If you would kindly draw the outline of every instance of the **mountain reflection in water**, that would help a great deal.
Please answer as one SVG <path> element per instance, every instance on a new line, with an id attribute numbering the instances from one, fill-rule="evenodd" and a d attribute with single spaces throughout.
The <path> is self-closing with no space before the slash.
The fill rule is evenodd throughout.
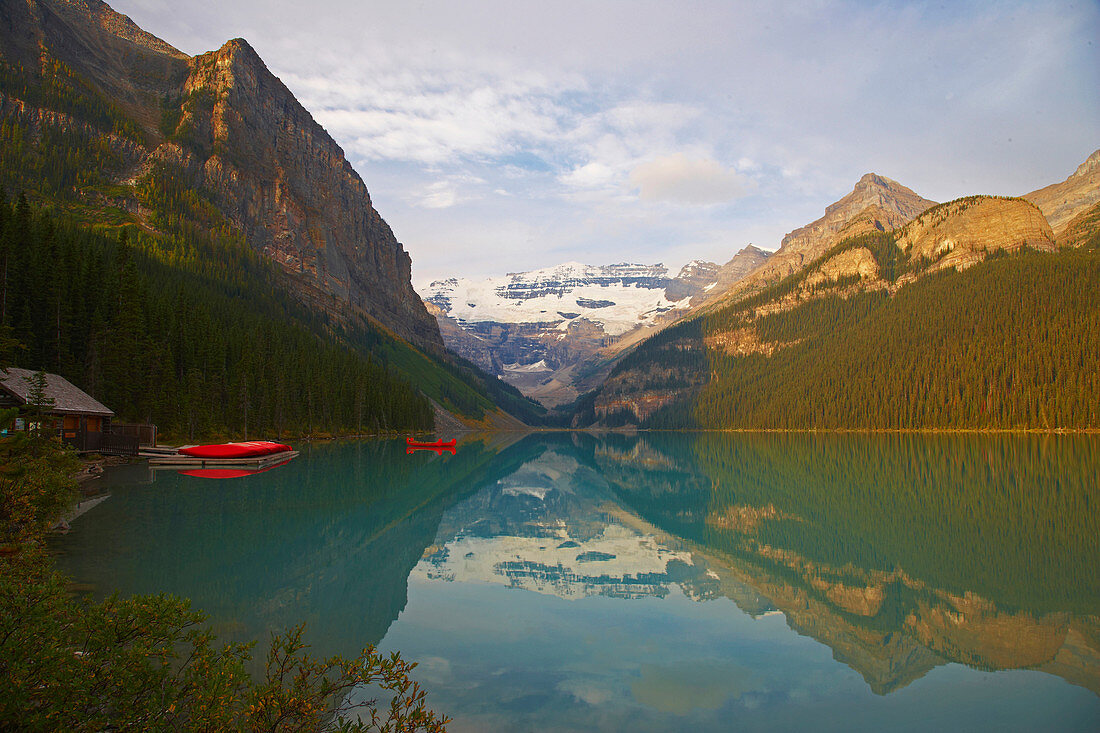
<path id="1" fill-rule="evenodd" d="M 397 440 L 314 447 L 287 468 L 217 488 L 159 474 L 153 486 L 134 486 L 117 476 L 112 498 L 80 520 L 59 543 L 68 572 L 102 592 L 170 591 L 191 597 L 229 637 L 256 638 L 303 618 L 318 653 L 352 653 L 373 642 L 417 660 L 433 705 L 457 717 L 451 729 L 631 729 L 714 728 L 784 729 L 789 727 L 923 729 L 933 720 L 974 729 L 1027 729 L 1052 720 L 1062 729 L 1092 729 L 1100 708 L 1100 440 L 1093 436 L 745 435 L 653 433 L 638 435 L 534 434 L 507 445 L 472 439 L 447 460 L 409 461 Z"/>

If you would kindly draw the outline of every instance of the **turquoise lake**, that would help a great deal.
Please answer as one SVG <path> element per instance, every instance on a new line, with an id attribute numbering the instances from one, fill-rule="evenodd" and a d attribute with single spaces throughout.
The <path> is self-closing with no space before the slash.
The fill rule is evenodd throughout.
<path id="1" fill-rule="evenodd" d="M 467 439 L 453 455 L 407 454 L 403 439 L 305 444 L 299 458 L 272 471 L 218 481 L 138 464 L 114 469 L 98 483 L 110 497 L 82 516 L 54 543 L 62 569 L 93 595 L 168 592 L 191 598 L 224 640 L 261 640 L 303 619 L 315 654 L 354 654 L 371 643 L 415 661 L 431 707 L 454 718 L 451 731 L 864 731 L 1096 731 L 1100 722 L 1100 436 L 752 435 L 645 433 L 634 436 L 552 433 Z"/>

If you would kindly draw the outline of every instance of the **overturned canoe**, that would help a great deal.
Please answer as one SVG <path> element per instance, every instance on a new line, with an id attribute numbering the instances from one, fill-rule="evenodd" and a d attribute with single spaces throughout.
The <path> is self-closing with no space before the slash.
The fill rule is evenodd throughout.
<path id="1" fill-rule="evenodd" d="M 247 442 L 203 445 L 180 449 L 179 454 L 187 456 L 201 458 L 246 458 L 263 456 L 293 450 L 289 445 L 267 441 L 245 441 Z"/>

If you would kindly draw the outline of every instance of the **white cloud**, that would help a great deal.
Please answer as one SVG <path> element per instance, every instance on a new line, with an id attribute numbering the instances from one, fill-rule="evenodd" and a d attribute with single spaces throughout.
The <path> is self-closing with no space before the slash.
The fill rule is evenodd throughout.
<path id="1" fill-rule="evenodd" d="M 487 182 L 479 177 L 467 174 L 458 174 L 431 183 L 413 197 L 413 204 L 421 208 L 438 209 L 449 208 L 458 204 L 470 202 L 481 198 L 480 192 L 474 190 Z"/>
<path id="2" fill-rule="evenodd" d="M 680 152 L 640 164 L 631 171 L 629 178 L 632 185 L 639 190 L 640 198 L 647 201 L 669 201 L 686 204 L 704 205 L 724 203 L 744 195 L 748 184 L 733 170 L 726 168 L 713 159 L 700 159 L 690 158 Z"/>
<path id="3" fill-rule="evenodd" d="M 592 188 L 606 186 L 614 182 L 617 177 L 616 171 L 609 165 L 598 162 L 590 162 L 574 168 L 568 172 L 559 176 L 559 180 L 566 185 L 582 188 Z"/>
<path id="4" fill-rule="evenodd" d="M 535 88 L 497 89 L 487 80 L 476 86 L 463 86 L 440 90 L 419 79 L 405 79 L 405 84 L 374 85 L 363 83 L 351 83 L 341 88 L 324 80 L 299 79 L 299 87 L 308 90 L 304 101 L 310 102 L 309 92 L 316 92 L 314 116 L 336 137 L 351 141 L 352 150 L 365 160 L 396 160 L 432 164 L 456 161 L 465 157 L 502 156 L 558 135 L 557 109 L 547 92 Z"/>
<path id="5" fill-rule="evenodd" d="M 440 182 L 428 186 L 426 190 L 418 202 L 421 207 L 436 209 L 448 208 L 455 205 L 459 201 L 458 192 L 453 186 L 446 182 Z"/>

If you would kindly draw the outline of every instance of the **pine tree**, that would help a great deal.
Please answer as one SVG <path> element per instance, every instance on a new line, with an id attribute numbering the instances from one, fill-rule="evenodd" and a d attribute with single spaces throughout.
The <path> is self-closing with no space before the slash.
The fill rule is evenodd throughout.
<path id="1" fill-rule="evenodd" d="M 49 430 L 46 426 L 46 419 L 55 405 L 55 400 L 48 395 L 48 379 L 44 370 L 39 370 L 30 377 L 23 377 L 29 387 L 25 413 L 27 418 L 29 431 L 33 433 L 35 437 L 40 439 L 49 436 Z"/>

